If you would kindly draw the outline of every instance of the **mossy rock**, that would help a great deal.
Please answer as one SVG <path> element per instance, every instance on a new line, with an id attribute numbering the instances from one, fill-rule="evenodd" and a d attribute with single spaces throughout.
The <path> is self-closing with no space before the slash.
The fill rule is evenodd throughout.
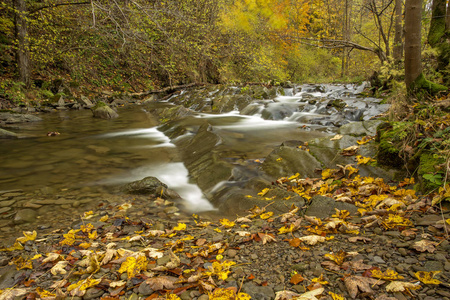
<path id="1" fill-rule="evenodd" d="M 418 180 L 420 192 L 421 191 L 425 193 L 435 190 L 443 185 L 441 180 L 443 176 L 439 172 L 439 171 L 436 167 L 446 162 L 442 157 L 436 157 L 433 153 L 427 152 L 420 155 L 420 161 L 418 171 Z"/>

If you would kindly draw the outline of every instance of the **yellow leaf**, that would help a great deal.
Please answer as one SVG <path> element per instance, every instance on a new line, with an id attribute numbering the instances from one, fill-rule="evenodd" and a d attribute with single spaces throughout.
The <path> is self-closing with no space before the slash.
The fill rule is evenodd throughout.
<path id="1" fill-rule="evenodd" d="M 216 260 L 220 261 L 221 260 L 224 258 L 223 255 L 220 254 L 216 256 Z"/>
<path id="2" fill-rule="evenodd" d="M 220 224 L 227 228 L 231 228 L 231 227 L 235 226 L 235 222 L 233 222 L 225 218 L 223 219 L 221 219 L 219 220 Z"/>
<path id="3" fill-rule="evenodd" d="M 330 178 L 333 174 L 335 170 L 331 169 L 325 169 L 324 171 L 323 169 L 321 176 L 322 174 L 322 179 L 324 180 Z"/>
<path id="4" fill-rule="evenodd" d="M 450 218 L 446 220 L 446 222 L 449 226 L 450 225 Z"/>
<path id="5" fill-rule="evenodd" d="M 118 272 L 121 273 L 127 272 L 128 278 L 131 278 L 136 276 L 141 271 L 146 269 L 147 265 L 147 260 L 145 256 L 142 255 L 137 258 L 131 256 L 127 257 L 126 261 L 122 263 L 121 267 L 119 268 Z"/>
<path id="6" fill-rule="evenodd" d="M 41 258 L 42 256 L 42 254 L 38 254 L 34 255 L 31 259 L 31 260 L 35 260 Z"/>
<path id="7" fill-rule="evenodd" d="M 270 190 L 269 188 L 267 188 L 263 189 L 260 193 L 257 194 L 262 197 L 266 195 Z"/>
<path id="8" fill-rule="evenodd" d="M 88 235 L 89 239 L 94 240 L 96 239 L 98 235 L 96 229 L 95 231 L 88 233 Z"/>
<path id="9" fill-rule="evenodd" d="M 294 175 L 289 177 L 288 180 L 292 180 L 297 178 L 301 175 L 298 173 L 297 173 Z"/>
<path id="10" fill-rule="evenodd" d="M 293 225 L 292 223 L 288 229 L 286 226 L 284 226 L 281 228 L 280 228 L 278 233 L 279 235 L 282 234 L 288 233 L 293 231 L 295 227 L 294 223 Z"/>
<path id="11" fill-rule="evenodd" d="M 13 246 L 6 248 L 4 248 L 0 249 L 0 251 L 8 251 L 23 250 L 24 248 L 21 244 L 21 243 L 16 240 Z"/>
<path id="12" fill-rule="evenodd" d="M 26 269 L 33 269 L 32 262 L 31 260 L 27 260 L 20 256 L 18 257 L 13 259 L 11 263 L 10 261 L 10 264 L 15 264 L 17 270 Z"/>
<path id="13" fill-rule="evenodd" d="M 37 235 L 37 232 L 35 231 L 32 232 L 28 231 L 24 231 L 23 233 L 24 237 L 20 237 L 15 240 L 21 243 L 24 243 L 28 241 L 32 241 L 36 239 Z"/>
<path id="14" fill-rule="evenodd" d="M 361 140 L 357 140 L 357 143 L 360 145 L 362 145 L 367 143 L 374 139 L 374 137 L 372 136 L 364 136 Z"/>
<path id="15" fill-rule="evenodd" d="M 323 275 L 322 273 L 319 277 L 315 278 L 314 277 L 311 281 L 316 283 L 320 283 L 320 284 L 324 285 L 328 284 L 328 281 L 324 280 Z"/>
<path id="16" fill-rule="evenodd" d="M 358 165 L 362 164 L 366 164 L 372 161 L 373 159 L 369 157 L 364 157 L 360 155 L 358 155 L 357 154 L 356 159 Z"/>
<path id="17" fill-rule="evenodd" d="M 440 273 L 442 271 L 432 271 L 430 272 L 421 271 L 414 273 L 417 279 L 424 283 L 425 284 L 436 284 L 436 285 L 441 283 L 442 282 L 438 280 L 433 278 L 436 274 Z"/>
<path id="18" fill-rule="evenodd" d="M 55 294 L 45 290 L 40 287 L 37 287 L 36 290 L 37 293 L 39 294 L 40 298 L 50 297 L 54 297 L 57 295 Z"/>
<path id="19" fill-rule="evenodd" d="M 218 228 L 216 228 L 213 230 L 219 233 L 223 232 Z"/>
<path id="20" fill-rule="evenodd" d="M 331 141 L 338 140 L 342 139 L 343 137 L 343 135 L 338 134 L 336 135 L 332 138 L 330 139 Z"/>
<path id="21" fill-rule="evenodd" d="M 175 294 L 168 294 L 166 297 L 167 300 L 182 300 Z"/>
<path id="22" fill-rule="evenodd" d="M 64 240 L 63 240 L 59 243 L 62 245 L 69 245 L 69 246 L 73 244 L 74 243 L 76 238 L 76 233 L 80 230 L 75 230 L 71 229 L 67 234 L 63 234 Z"/>
<path id="23" fill-rule="evenodd" d="M 375 269 L 371 271 L 372 277 L 373 277 L 384 280 L 394 280 L 403 279 L 404 277 L 398 274 L 396 271 L 389 269 L 384 272 L 380 271 L 382 270 Z"/>
<path id="24" fill-rule="evenodd" d="M 237 294 L 236 299 L 239 300 L 250 300 L 251 298 L 252 297 L 248 294 L 241 292 Z"/>
<path id="25" fill-rule="evenodd" d="M 185 223 L 178 223 L 177 226 L 174 227 L 173 230 L 179 231 L 183 230 L 186 230 L 187 227 Z"/>
<path id="26" fill-rule="evenodd" d="M 234 290 L 228 289 L 218 288 L 216 289 L 215 289 L 213 293 L 208 293 L 209 295 L 209 300 L 231 300 L 235 298 L 235 294 Z"/>
<path id="27" fill-rule="evenodd" d="M 330 296 L 331 296 L 333 300 L 345 300 L 344 296 L 337 294 L 336 294 L 332 292 L 328 292 Z"/>
<path id="28" fill-rule="evenodd" d="M 326 254 L 324 256 L 329 259 L 333 261 L 338 265 L 341 266 L 343 263 L 347 254 L 345 251 L 341 250 L 340 251 L 336 253 Z"/>
<path id="29" fill-rule="evenodd" d="M 94 216 L 94 212 L 92 211 L 87 211 L 89 212 L 85 212 L 83 216 L 84 219 L 89 219 L 93 217 Z"/>
<path id="30" fill-rule="evenodd" d="M 67 287 L 67 291 L 69 291 L 69 292 L 78 288 L 78 289 L 82 291 L 99 284 L 101 281 L 101 279 L 96 279 L 88 278 L 84 280 L 80 280 L 79 282 L 72 284 L 71 285 Z"/>
<path id="31" fill-rule="evenodd" d="M 281 162 L 283 160 L 281 157 L 279 158 L 276 159 L 277 162 Z"/>
<path id="32" fill-rule="evenodd" d="M 88 249 L 91 245 L 91 243 L 83 242 L 85 243 L 80 243 L 79 246 L 85 249 Z"/>
<path id="33" fill-rule="evenodd" d="M 106 215 L 102 217 L 98 220 L 101 222 L 105 222 L 110 218 L 108 217 L 110 216 Z"/>
<path id="34" fill-rule="evenodd" d="M 91 232 L 94 227 L 91 223 L 87 223 L 89 224 L 83 225 L 80 226 L 80 230 L 85 233 Z"/>
<path id="35" fill-rule="evenodd" d="M 266 212 L 268 213 L 264 213 L 260 215 L 260 218 L 263 219 L 267 219 L 273 216 L 274 213 L 272 212 Z"/>

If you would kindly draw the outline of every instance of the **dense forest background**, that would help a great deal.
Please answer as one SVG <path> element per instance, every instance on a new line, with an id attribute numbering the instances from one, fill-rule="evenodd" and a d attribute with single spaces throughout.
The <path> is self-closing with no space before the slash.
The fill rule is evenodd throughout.
<path id="1" fill-rule="evenodd" d="M 449 86 L 449 10 L 445 0 L 424 1 L 410 0 L 356 0 L 164 0 L 157 1 L 125 0 L 58 1 L 54 0 L 1 0 L 0 5 L 0 71 L 1 85 L 0 98 L 21 102 L 27 97 L 26 92 L 34 89 L 33 98 L 44 99 L 53 96 L 47 86 L 57 79 L 93 90 L 109 88 L 117 91 L 134 92 L 194 82 L 214 83 L 263 82 L 345 82 L 371 79 L 381 87 L 387 88 L 392 80 L 404 81 L 405 69 L 415 77 L 422 72 L 428 80 Z M 414 48 L 415 64 L 409 56 L 405 61 L 403 53 Z M 420 40 L 412 44 L 408 40 L 414 33 Z M 411 6 L 419 5 L 417 17 L 412 13 Z M 409 15 L 415 18 L 410 25 L 404 19 Z"/>

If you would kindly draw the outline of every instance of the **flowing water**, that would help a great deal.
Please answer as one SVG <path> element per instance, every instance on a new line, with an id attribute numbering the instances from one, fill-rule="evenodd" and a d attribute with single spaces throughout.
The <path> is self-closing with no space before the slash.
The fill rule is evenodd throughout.
<path id="1" fill-rule="evenodd" d="M 159 116 L 150 113 L 156 107 L 172 106 L 171 102 L 126 106 L 118 109 L 120 117 L 114 120 L 105 120 L 93 118 L 90 110 L 78 111 L 62 111 L 41 115 L 43 121 L 8 128 L 23 137 L 16 140 L 1 140 L 0 145 L 0 195 L 11 190 L 21 190 L 25 193 L 37 193 L 50 198 L 57 198 L 61 191 L 71 191 L 78 190 L 82 193 L 110 192 L 117 186 L 149 176 L 155 176 L 181 195 L 190 211 L 205 211 L 214 209 L 198 187 L 190 178 L 175 142 L 159 130 Z M 316 86 L 304 86 L 300 88 L 285 90 L 285 96 L 279 96 L 273 100 L 257 100 L 241 110 L 218 114 L 196 112 L 195 116 L 183 119 L 185 131 L 183 138 L 193 135 L 199 119 L 207 120 L 216 134 L 222 138 L 220 149 L 223 158 L 230 157 L 262 158 L 270 153 L 273 148 L 286 140 L 300 140 L 305 141 L 317 137 L 335 134 L 339 122 L 355 119 L 367 119 L 372 116 L 371 107 L 378 102 L 377 99 L 362 99 L 354 96 L 362 91 L 360 86 L 335 86 L 329 85 L 325 90 L 317 91 Z M 354 108 L 343 117 L 327 102 L 336 98 L 343 99 Z M 5 221 L 13 217 L 14 210 L 3 210 L 1 216 Z M 46 206 L 47 212 L 62 210 L 61 206 Z M 70 209 L 81 212 L 85 210 L 88 205 L 82 205 Z M 61 135 L 48 137 L 46 132 L 57 131 Z"/>

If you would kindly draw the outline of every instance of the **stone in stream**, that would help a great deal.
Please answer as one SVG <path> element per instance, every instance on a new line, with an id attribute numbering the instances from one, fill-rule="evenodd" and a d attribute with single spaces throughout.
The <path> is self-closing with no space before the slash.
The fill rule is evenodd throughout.
<path id="1" fill-rule="evenodd" d="M 17 224 L 31 223 L 35 221 L 37 216 L 37 212 L 33 209 L 27 209 L 29 208 L 25 209 L 22 209 L 18 210 L 13 220 L 14 224 L 19 225 Z"/>
<path id="2" fill-rule="evenodd" d="M 137 181 L 131 182 L 124 186 L 124 191 L 130 194 L 154 194 L 161 190 L 161 188 L 166 189 L 167 189 L 167 185 L 162 182 L 157 178 L 155 177 L 150 176 Z"/>
<path id="3" fill-rule="evenodd" d="M 94 117 L 96 118 L 109 119 L 117 118 L 119 116 L 118 113 L 108 106 L 102 102 L 98 102 L 97 105 L 92 108 L 92 112 Z"/>
<path id="4" fill-rule="evenodd" d="M 0 128 L 0 139 L 17 139 L 18 137 L 16 133 L 3 129 Z"/>
<path id="5" fill-rule="evenodd" d="M 19 123 L 32 122 L 41 121 L 43 120 L 39 117 L 34 115 L 28 114 L 11 113 L 7 112 L 0 112 L 0 122 L 4 122 L 6 124 L 12 124 Z"/>

